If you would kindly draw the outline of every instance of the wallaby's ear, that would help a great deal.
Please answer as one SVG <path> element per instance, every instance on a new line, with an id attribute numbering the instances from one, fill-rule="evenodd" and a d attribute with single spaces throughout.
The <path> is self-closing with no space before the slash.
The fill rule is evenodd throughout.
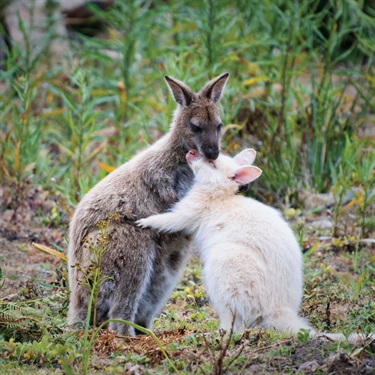
<path id="1" fill-rule="evenodd" d="M 224 73 L 209 82 L 204 86 L 200 92 L 201 95 L 205 96 L 210 99 L 214 102 L 216 103 L 220 98 L 222 94 L 226 84 L 229 77 L 229 73 Z"/>
<path id="2" fill-rule="evenodd" d="M 254 149 L 250 148 L 251 149 L 246 149 L 242 151 L 233 158 L 237 164 L 242 166 L 245 165 L 251 165 L 255 159 L 256 157 L 256 152 Z"/>
<path id="3" fill-rule="evenodd" d="M 188 106 L 191 102 L 194 95 L 194 92 L 186 85 L 182 82 L 176 79 L 172 78 L 168 76 L 165 76 L 165 79 L 168 86 L 176 102 L 182 106 Z"/>
<path id="4" fill-rule="evenodd" d="M 236 170 L 232 176 L 230 176 L 230 178 L 240 185 L 248 184 L 256 179 L 262 174 L 262 170 L 260 168 L 253 166 L 243 166 Z"/>

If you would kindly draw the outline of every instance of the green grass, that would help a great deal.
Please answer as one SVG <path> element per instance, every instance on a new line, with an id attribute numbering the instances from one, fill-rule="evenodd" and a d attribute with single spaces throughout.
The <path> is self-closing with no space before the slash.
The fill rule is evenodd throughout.
<path id="1" fill-rule="evenodd" d="M 375 152 L 372 138 L 362 136 L 375 114 L 374 21 L 375 11 L 364 1 L 330 1 L 242 0 L 118 1 L 105 12 L 91 7 L 105 26 L 104 37 L 89 37 L 76 33 L 65 61 L 52 64 L 46 51 L 53 36 L 50 32 L 40 43 L 40 53 L 34 54 L 26 25 L 20 20 L 26 47 L 12 46 L 0 72 L 0 179 L 2 187 L 12 192 L 1 210 L 25 208 L 30 187 L 37 186 L 56 200 L 50 215 L 37 214 L 41 226 L 54 226 L 66 230 L 65 214 L 71 211 L 90 187 L 168 130 L 175 107 L 163 79 L 164 74 L 174 76 L 196 89 L 209 79 L 225 71 L 231 74 L 221 105 L 224 128 L 223 150 L 232 154 L 245 147 L 254 147 L 258 152 L 256 164 L 264 170 L 261 180 L 251 187 L 251 194 L 266 202 L 284 208 L 300 233 L 300 242 L 305 251 L 306 276 L 305 295 L 302 311 L 321 330 L 370 332 L 374 326 L 374 257 L 371 245 L 363 245 L 362 239 L 374 237 Z M 232 373 L 256 364 L 266 365 L 270 373 L 279 371 L 270 364 L 280 356 L 288 357 L 298 351 L 304 339 L 288 339 L 274 332 L 256 329 L 230 342 L 225 356 L 221 358 L 225 345 L 217 329 L 218 323 L 208 302 L 202 282 L 199 265 L 193 262 L 154 326 L 158 332 L 185 330 L 187 336 L 164 345 L 176 367 L 183 373 L 209 373 L 222 359 Z M 83 336 L 65 329 L 67 289 L 61 286 L 56 296 L 62 307 L 58 309 L 52 297 L 12 304 L 0 300 L 0 333 L 1 365 L 8 374 L 20 372 L 38 373 L 38 367 L 81 372 Z M 119 374 L 127 362 L 161 373 L 174 370 L 164 359 L 119 349 L 108 355 L 110 366 L 94 351 L 92 360 L 97 366 Z M 303 196 L 329 192 L 333 193 L 333 206 L 329 209 L 334 227 L 319 231 L 309 226 L 309 220 L 319 214 L 319 206 L 306 210 Z M 357 358 L 369 351 L 368 347 L 353 355 L 350 348 L 325 343 L 321 349 L 324 356 L 341 349 Z M 331 241 L 319 240 L 319 236 L 331 236 Z M 39 311 L 47 312 L 43 320 Z M 349 201 L 344 196 L 352 191 Z"/>

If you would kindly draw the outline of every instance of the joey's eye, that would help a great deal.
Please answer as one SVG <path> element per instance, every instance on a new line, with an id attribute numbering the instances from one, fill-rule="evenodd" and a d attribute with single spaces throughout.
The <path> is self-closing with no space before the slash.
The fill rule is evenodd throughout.
<path id="1" fill-rule="evenodd" d="M 217 130 L 220 131 L 222 130 L 223 124 L 221 123 L 217 126 Z"/>
<path id="2" fill-rule="evenodd" d="M 198 133 L 202 131 L 202 128 L 199 127 L 191 123 L 190 122 L 190 127 L 193 133 Z"/>

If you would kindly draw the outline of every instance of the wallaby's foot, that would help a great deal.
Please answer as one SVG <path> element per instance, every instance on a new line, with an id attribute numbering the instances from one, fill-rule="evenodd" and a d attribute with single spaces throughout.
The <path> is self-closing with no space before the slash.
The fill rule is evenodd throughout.
<path id="1" fill-rule="evenodd" d="M 109 328 L 112 330 L 116 331 L 119 335 L 128 336 L 135 336 L 135 328 L 127 324 L 118 322 L 110 322 L 109 324 Z"/>

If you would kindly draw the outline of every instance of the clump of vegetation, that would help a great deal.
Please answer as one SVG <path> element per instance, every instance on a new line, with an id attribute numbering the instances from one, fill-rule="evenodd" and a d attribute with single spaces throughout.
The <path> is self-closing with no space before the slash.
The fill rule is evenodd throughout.
<path id="1" fill-rule="evenodd" d="M 50 66 L 46 52 L 53 33 L 41 40 L 37 54 L 32 51 L 27 24 L 20 18 L 19 23 L 26 48 L 10 44 L 0 69 L 0 221 L 0 239 L 18 238 L 16 252 L 31 239 L 16 235 L 32 222 L 61 232 L 50 243 L 58 242 L 59 251 L 66 247 L 67 218 L 88 189 L 110 172 L 167 131 L 175 106 L 163 82 L 163 75 L 167 74 L 187 82 L 194 88 L 209 77 L 228 71 L 232 74 L 222 102 L 224 130 L 223 152 L 234 153 L 245 147 L 255 147 L 258 152 L 258 164 L 264 171 L 262 178 L 252 186 L 249 194 L 283 209 L 299 234 L 299 240 L 305 255 L 305 293 L 302 311 L 319 330 L 373 332 L 375 276 L 373 239 L 375 234 L 375 153 L 372 130 L 375 113 L 375 51 L 373 47 L 375 11 L 369 1 L 333 1 L 239 0 L 125 1 L 116 0 L 105 10 L 89 5 L 97 21 L 102 22 L 104 31 L 96 37 L 75 33 L 67 61 Z M 374 366 L 372 345 L 364 345 L 354 351 L 348 346 L 308 340 L 304 331 L 295 339 L 272 331 L 250 330 L 241 337 L 222 335 L 204 289 L 199 262 L 193 260 L 167 306 L 155 323 L 156 334 L 147 330 L 149 336 L 123 340 L 105 329 L 91 330 L 88 320 L 84 330 L 67 330 L 66 323 L 68 295 L 65 266 L 57 265 L 59 279 L 55 284 L 41 285 L 36 276 L 23 289 L 31 288 L 30 293 L 20 291 L 11 298 L 0 298 L 0 366 L 11 373 L 14 368 L 28 365 L 26 372 L 31 373 L 39 367 L 46 367 L 51 372 L 61 368 L 67 374 L 111 367 L 113 373 L 124 371 L 132 364 L 134 372 L 226 373 L 290 371 L 303 373 L 306 353 L 313 356 L 321 373 L 334 371 L 336 365 L 330 354 L 339 352 L 350 370 Z M 100 274 L 100 260 L 107 245 L 106 224 L 101 224 L 99 243 L 86 242 L 94 255 L 92 268 L 82 270 L 82 280 L 92 291 L 93 318 L 100 283 L 104 280 Z M 33 199 L 31 191 L 40 190 L 54 200 L 47 213 L 40 209 L 38 198 Z M 5 258 L 0 257 L 0 292 L 12 281 Z"/>

